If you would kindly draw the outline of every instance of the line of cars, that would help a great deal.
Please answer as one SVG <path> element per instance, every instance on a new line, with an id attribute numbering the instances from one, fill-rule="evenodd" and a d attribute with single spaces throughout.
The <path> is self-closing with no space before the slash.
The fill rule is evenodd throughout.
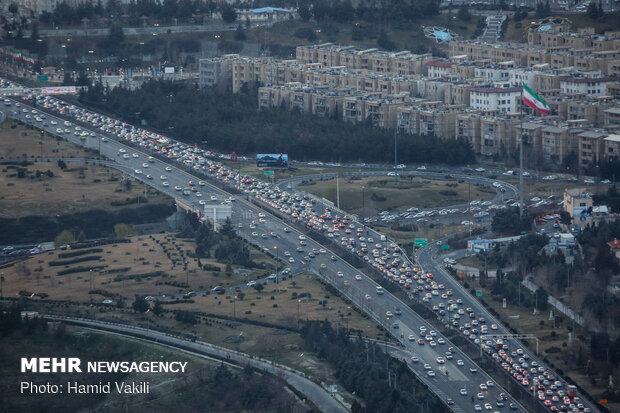
<path id="1" fill-rule="evenodd" d="M 69 113 L 82 121 L 86 121 L 103 130 L 140 146 L 145 146 L 185 165 L 204 172 L 213 178 L 240 189 L 307 226 L 324 234 L 334 242 L 344 247 L 364 260 L 383 274 L 385 278 L 398 284 L 412 294 L 417 294 L 423 302 L 428 303 L 439 315 L 448 316 L 453 326 L 458 329 L 467 337 L 482 346 L 485 351 L 493 353 L 494 349 L 493 342 L 480 343 L 479 335 L 485 331 L 481 324 L 485 323 L 484 319 L 476 317 L 473 311 L 459 307 L 461 300 L 452 298 L 452 292 L 434 280 L 432 275 L 411 264 L 397 245 L 387 240 L 382 236 L 370 234 L 349 216 L 340 216 L 307 196 L 291 193 L 237 172 L 206 157 L 215 156 L 213 152 L 191 147 L 161 136 L 101 115 L 97 115 L 48 96 L 42 98 L 42 103 L 50 109 Z M 537 372 L 543 376 L 542 387 L 548 378 L 543 375 L 549 371 L 541 366 L 536 366 Z M 461 326 L 459 322 L 466 310 L 471 322 Z M 523 376 L 536 373 L 518 370 Z M 550 406 L 560 409 L 565 403 Z M 575 409 L 579 409 L 579 403 L 573 404 Z M 552 395 L 551 404 L 555 403 Z M 586 412 L 587 409 L 576 410 Z"/>

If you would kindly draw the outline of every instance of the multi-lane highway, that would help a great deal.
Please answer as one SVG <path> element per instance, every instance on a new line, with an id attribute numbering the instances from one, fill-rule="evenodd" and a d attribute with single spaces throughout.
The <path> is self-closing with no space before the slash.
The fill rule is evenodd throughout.
<path id="1" fill-rule="evenodd" d="M 75 124 L 48 112 L 44 121 L 36 125 L 52 134 L 59 135 L 72 142 L 99 151 L 103 156 L 116 162 L 117 168 L 197 209 L 201 206 L 200 201 L 216 197 L 218 202 L 227 199 L 233 199 L 233 220 L 239 227 L 241 236 L 280 257 L 293 258 L 293 262 L 289 262 L 293 273 L 304 269 L 314 272 L 336 287 L 356 305 L 363 310 L 400 340 L 413 359 L 409 359 L 409 366 L 434 392 L 446 402 L 450 399 L 451 407 L 454 411 L 470 411 L 477 405 L 495 406 L 505 391 L 498 386 L 463 353 L 438 333 L 423 319 L 406 305 L 387 292 L 377 294 L 377 284 L 325 247 L 308 238 L 288 224 L 265 212 L 241 197 L 236 198 L 207 182 L 198 186 L 202 196 L 197 197 L 195 192 L 186 197 L 173 188 L 188 186 L 189 181 L 198 182 L 203 178 L 188 173 L 156 158 L 149 160 L 149 154 L 107 137 L 104 141 L 100 131 Z M 35 110 L 21 102 L 19 110 L 4 110 L 8 116 L 24 120 L 26 113 L 22 109 Z M 318 251 L 314 258 L 306 258 L 312 250 Z M 77 128 L 78 134 L 89 133 L 85 139 L 75 134 Z M 425 345 L 417 344 L 423 338 Z M 510 398 L 505 402 L 509 404 L 514 401 Z M 58 128 L 62 128 L 62 135 L 57 132 Z M 15 106 L 20 101 L 14 100 Z"/>
<path id="2" fill-rule="evenodd" d="M 247 201 L 244 197 L 234 197 L 209 183 L 204 177 L 191 174 L 168 163 L 154 158 L 149 160 L 148 149 L 138 150 L 115 140 L 110 134 L 104 139 L 100 130 L 86 127 L 53 115 L 48 110 L 44 121 L 38 119 L 36 126 L 97 151 L 114 162 L 117 168 L 197 209 L 210 202 L 219 203 L 226 200 L 232 205 L 233 218 L 240 235 L 286 262 L 294 274 L 303 270 L 313 271 L 337 288 L 357 306 L 369 314 L 395 336 L 410 355 L 409 366 L 432 390 L 446 401 L 451 400 L 455 411 L 499 408 L 510 405 L 511 399 L 503 401 L 499 393 L 506 393 L 496 385 L 489 385 L 491 379 L 481 371 L 472 372 L 476 365 L 457 349 L 451 349 L 450 355 L 445 354 L 453 345 L 438 333 L 432 334 L 432 327 L 406 305 L 387 292 L 379 293 L 375 282 L 340 258 L 326 246 L 306 238 L 291 225 Z M 478 318 L 496 326 L 493 332 L 505 331 L 482 306 L 436 265 L 432 258 L 434 246 L 420 252 L 418 264 L 423 268 L 420 274 L 434 273 L 435 281 L 426 276 L 417 278 L 417 295 L 425 294 L 424 299 L 433 310 L 449 305 L 454 311 L 468 308 L 470 317 L 478 323 Z M 407 271 L 415 267 L 397 247 L 373 231 L 362 230 L 362 224 L 335 211 L 333 216 L 328 213 L 330 206 L 319 201 L 309 201 L 308 195 L 298 192 L 287 198 L 306 205 L 305 220 L 298 216 L 294 221 L 324 231 L 328 229 L 326 224 L 334 217 L 334 227 L 345 228 L 348 234 L 356 234 L 360 246 L 367 243 L 377 262 L 396 257 Z M 33 109 L 14 99 L 14 107 L 4 109 L 9 116 L 32 122 Z M 283 199 L 282 195 L 259 185 L 261 204 L 266 208 L 279 206 L 272 199 Z M 360 251 L 352 247 L 354 240 L 345 236 L 334 237 L 332 232 L 332 240 L 360 256 Z M 486 178 L 465 176 L 489 185 L 494 182 Z M 520 343 L 509 341 L 510 350 L 524 348 Z M 182 196 L 182 188 L 194 186 L 197 190 Z M 528 351 L 528 360 L 542 367 L 541 363 Z M 395 273 L 386 271 L 385 278 L 395 281 Z M 479 338 L 472 338 L 474 327 L 467 338 L 480 342 Z M 370 255 L 365 255 L 366 262 L 372 263 Z M 384 262 L 381 267 L 384 271 L 390 266 Z M 502 183 L 513 192 L 514 187 Z"/>

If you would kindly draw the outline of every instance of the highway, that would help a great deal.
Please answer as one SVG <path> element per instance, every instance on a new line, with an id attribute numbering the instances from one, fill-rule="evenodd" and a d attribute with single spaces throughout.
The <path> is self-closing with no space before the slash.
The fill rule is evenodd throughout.
<path id="1" fill-rule="evenodd" d="M 420 316 L 389 293 L 377 294 L 375 282 L 341 259 L 331 260 L 331 256 L 337 254 L 310 239 L 300 240 L 301 233 L 291 227 L 288 233 L 283 230 L 290 225 L 246 201 L 244 197 L 237 197 L 233 203 L 233 222 L 240 226 L 240 235 L 256 245 L 277 255 L 288 250 L 295 262 L 289 263 L 293 273 L 304 269 L 315 273 L 337 288 L 357 306 L 366 312 L 376 321 L 397 337 L 404 347 L 420 360 L 416 363 L 409 363 L 409 367 L 445 402 L 450 399 L 455 403 L 449 407 L 456 412 L 471 412 L 476 404 L 495 403 L 501 393 L 509 393 L 496 385 L 482 391 L 480 385 L 493 380 L 476 366 L 468 357 L 455 347 L 452 358 L 439 365 L 437 357 L 447 358 L 445 354 L 449 347 L 454 347 L 449 341 L 437 333 L 436 339 L 442 338 L 446 343 L 433 347 L 408 340 L 409 335 L 419 336 L 420 327 L 424 327 L 429 334 L 433 328 Z M 106 143 L 101 140 L 102 132 L 81 126 L 81 129 L 95 135 L 84 140 L 74 134 L 75 126 L 71 121 L 70 133 L 63 132 L 60 136 L 74 143 L 96 150 L 118 164 L 117 168 L 131 174 L 136 178 L 198 210 L 200 201 L 215 196 L 219 201 L 232 197 L 228 193 L 206 182 L 200 189 L 203 197 L 196 197 L 194 193 L 187 198 L 174 190 L 174 186 L 185 187 L 190 180 L 197 182 L 204 178 L 192 175 L 170 164 L 158 160 L 148 161 L 149 154 L 108 138 Z M 36 125 L 55 135 L 58 127 L 50 122 L 64 125 L 65 119 L 46 112 L 46 120 Z M 314 259 L 306 260 L 305 255 L 311 249 L 319 250 L 324 249 L 326 253 L 319 253 Z M 8 116 L 23 119 L 22 111 L 2 109 Z M 388 310 L 394 312 L 397 307 L 402 313 L 397 319 L 386 315 Z M 301 240 L 305 243 L 303 253 L 295 251 Z M 161 175 L 165 175 L 169 186 L 162 186 Z M 424 364 L 429 365 L 434 374 L 430 376 Z M 400 324 L 398 330 L 391 327 L 395 320 Z M 265 215 L 263 223 L 259 222 L 261 212 Z M 253 220 L 257 228 L 249 228 Z M 359 274 L 362 280 L 356 280 L 354 276 Z M 472 400 L 479 392 L 481 398 Z M 455 364 L 462 359 L 462 367 Z M 471 373 L 469 369 L 476 369 L 477 373 Z M 143 170 L 140 174 L 135 173 L 137 169 Z M 526 411 L 521 407 L 514 406 L 521 411 Z M 247 235 L 256 232 L 259 236 Z M 148 173 L 153 179 L 146 179 Z M 126 159 L 123 155 L 130 154 Z M 272 232 L 277 236 L 268 235 Z M 268 238 L 262 237 L 263 232 Z"/>
<path id="2" fill-rule="evenodd" d="M 282 379 L 303 394 L 322 412 L 347 412 L 348 410 L 319 385 L 310 380 L 302 373 L 285 366 L 230 349 L 199 341 L 191 341 L 177 336 L 173 336 L 154 330 L 120 324 L 87 319 L 46 314 L 44 318 L 56 321 L 62 321 L 108 333 L 112 332 L 121 335 L 136 338 L 160 345 L 169 346 L 200 357 L 207 355 L 216 357 L 220 360 L 225 360 L 241 366 L 250 366 L 259 371 L 267 372 Z"/>
<path id="3" fill-rule="evenodd" d="M 479 392 L 480 385 L 491 379 L 482 373 L 470 373 L 468 368 L 475 368 L 475 364 L 456 349 L 452 359 L 440 364 L 436 357 L 445 356 L 446 349 L 451 346 L 449 342 L 435 346 L 416 344 L 422 326 L 429 333 L 432 327 L 404 304 L 399 302 L 391 294 L 377 294 L 376 283 L 338 257 L 335 262 L 329 257 L 338 255 L 310 239 L 300 239 L 301 234 L 291 226 L 247 202 L 244 197 L 237 197 L 233 203 L 233 221 L 237 224 L 240 235 L 281 259 L 284 254 L 293 274 L 305 270 L 314 272 L 336 287 L 357 306 L 368 313 L 403 343 L 404 348 L 420 360 L 416 363 L 410 363 L 410 367 L 444 400 L 451 399 L 456 403 L 452 408 L 456 411 L 471 411 L 475 404 L 494 403 L 502 390 L 494 386 L 482 392 L 480 401 L 469 400 L 470 396 Z M 74 124 L 69 132 L 60 134 L 71 141 L 97 150 L 117 163 L 117 168 L 195 208 L 200 208 L 200 201 L 215 196 L 218 202 L 231 197 L 228 193 L 209 184 L 198 187 L 203 196 L 198 198 L 194 192 L 187 197 L 172 189 L 186 187 L 190 180 L 198 182 L 200 178 L 161 161 L 148 162 L 148 153 L 131 148 L 110 139 L 104 143 L 98 130 L 91 131 L 95 136 L 82 139 L 73 133 Z M 478 319 L 481 315 L 490 324 L 497 324 L 498 329 L 489 333 L 500 333 L 506 331 L 489 313 L 454 280 L 438 267 L 432 258 L 437 246 L 430 246 L 420 252 L 418 262 L 425 271 L 433 273 L 436 281 L 453 294 L 451 298 L 438 294 L 425 293 L 430 309 L 443 302 L 457 301 L 462 308 L 469 307 Z M 359 238 L 374 247 L 372 238 L 376 237 L 377 249 L 391 249 L 389 241 L 378 242 L 381 235 L 364 227 L 367 239 Z M 317 215 L 334 206 L 317 201 L 311 208 Z M 509 341 L 511 350 L 522 348 L 527 352 L 530 360 L 540 362 L 518 342 Z M 488 185 L 494 182 L 484 176 L 465 176 Z M 350 224 L 354 234 L 363 225 L 354 221 Z M 9 109 L 8 114 L 22 119 L 22 112 Z M 53 119 L 58 123 L 65 121 L 48 113 L 47 123 Z M 325 253 L 317 253 L 315 258 L 310 258 L 309 250 L 319 251 L 323 249 Z M 423 364 L 429 364 L 435 375 L 429 376 Z M 46 131 L 56 134 L 55 126 L 47 124 Z M 165 175 L 169 186 L 163 186 L 159 175 Z M 596 411 L 590 403 L 582 400 L 591 411 Z M 456 366 L 456 360 L 463 360 L 463 366 Z M 466 389 L 468 396 L 462 396 L 460 389 Z M 399 329 L 393 327 L 393 322 L 398 322 Z M 504 183 L 512 192 L 516 189 Z M 402 315 L 395 315 L 397 307 Z M 417 340 L 409 341 L 410 334 Z M 297 196 L 307 196 L 299 191 Z M 360 279 L 355 279 L 357 274 L 361 275 Z M 145 178 L 148 173 L 152 179 Z M 435 339 L 439 342 L 440 334 Z M 339 241 L 339 237 L 332 240 Z"/>

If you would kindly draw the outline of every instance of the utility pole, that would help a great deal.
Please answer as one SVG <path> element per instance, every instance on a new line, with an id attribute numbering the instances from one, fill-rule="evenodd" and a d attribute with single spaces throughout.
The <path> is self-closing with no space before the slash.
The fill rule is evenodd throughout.
<path id="1" fill-rule="evenodd" d="M 340 209 L 340 204 L 339 187 L 339 174 L 337 171 L 336 176 L 336 186 L 337 192 L 336 196 L 337 204 L 337 208 Z"/>
<path id="2" fill-rule="evenodd" d="M 395 185 L 397 185 L 398 181 L 398 177 L 397 158 L 397 134 L 398 128 L 395 128 L 394 133 L 394 165 L 395 181 Z"/>
<path id="3" fill-rule="evenodd" d="M 520 109 L 520 167 L 519 187 L 520 191 L 520 200 L 519 204 L 520 212 L 520 217 L 523 217 L 524 213 L 524 204 L 523 181 L 523 87 L 521 92 Z"/>

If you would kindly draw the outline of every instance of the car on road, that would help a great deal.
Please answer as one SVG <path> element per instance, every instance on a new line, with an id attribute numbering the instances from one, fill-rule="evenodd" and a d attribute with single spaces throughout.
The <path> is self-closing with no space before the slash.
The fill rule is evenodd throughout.
<path id="1" fill-rule="evenodd" d="M 412 363 L 417 363 L 419 362 L 419 358 L 418 357 L 414 355 L 415 356 L 411 356 L 411 359 Z"/>
<path id="2" fill-rule="evenodd" d="M 256 285 L 257 283 L 258 282 L 252 280 L 250 281 L 246 284 L 248 287 L 252 287 Z"/>
<path id="3" fill-rule="evenodd" d="M 278 277 L 277 276 L 276 274 L 272 274 L 267 277 L 270 280 L 274 280 Z"/>
<path id="4" fill-rule="evenodd" d="M 463 396 L 467 396 L 468 393 L 466 389 L 465 388 L 461 388 L 463 389 L 460 389 L 459 393 Z"/>
<path id="5" fill-rule="evenodd" d="M 354 278 L 356 279 L 354 280 L 361 281 L 363 279 L 361 275 L 357 274 L 356 274 Z"/>

